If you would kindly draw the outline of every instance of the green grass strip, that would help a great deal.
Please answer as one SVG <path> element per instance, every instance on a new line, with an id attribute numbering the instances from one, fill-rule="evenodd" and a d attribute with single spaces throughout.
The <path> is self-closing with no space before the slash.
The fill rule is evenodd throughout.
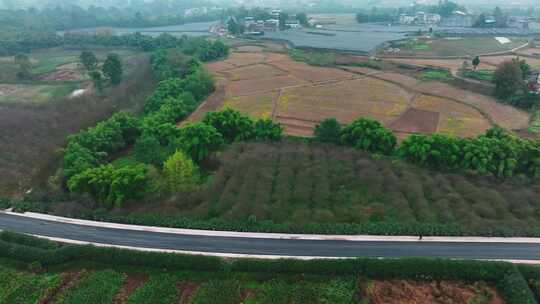
<path id="1" fill-rule="evenodd" d="M 161 275 L 150 278 L 152 279 L 137 289 L 128 299 L 127 304 L 164 304 L 177 303 L 178 301 L 177 278 L 170 275 Z"/>

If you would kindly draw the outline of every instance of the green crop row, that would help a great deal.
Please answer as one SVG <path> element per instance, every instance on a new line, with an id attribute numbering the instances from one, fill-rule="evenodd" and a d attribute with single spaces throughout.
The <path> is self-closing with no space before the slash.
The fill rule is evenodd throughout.
<path id="1" fill-rule="evenodd" d="M 125 275 L 116 272 L 111 270 L 102 270 L 104 271 L 91 272 L 84 274 L 82 278 L 71 288 L 66 291 L 65 293 L 61 294 L 57 303 L 63 304 L 96 303 L 106 304 L 109 303 L 113 303 L 114 297 L 122 285 L 125 279 Z"/>
<path id="2" fill-rule="evenodd" d="M 0 266 L 0 303 L 36 303 L 45 296 L 46 293 L 51 289 L 59 285 L 61 281 L 60 276 L 55 274 L 39 275 L 19 272 Z"/>
<path id="3" fill-rule="evenodd" d="M 178 297 L 177 286 L 177 277 L 165 274 L 153 277 L 146 283 L 135 291 L 128 299 L 127 304 L 164 304 L 176 302 Z"/>
<path id="4" fill-rule="evenodd" d="M 468 261 L 424 258 L 380 259 L 363 258 L 340 260 L 266 260 L 242 259 L 227 261 L 211 257 L 142 252 L 116 249 L 72 245 L 53 250 L 46 250 L 0 240 L 0 256 L 26 262 L 38 262 L 45 266 L 62 264 L 67 262 L 84 261 L 92 261 L 112 265 L 125 265 L 196 271 L 207 270 L 219 273 L 228 272 L 247 273 L 285 274 L 344 275 L 364 276 L 375 279 L 391 279 L 395 278 L 417 280 L 450 280 L 468 282 L 482 281 L 496 285 L 508 304 L 536 304 L 534 296 L 529 287 L 528 283 L 535 287 L 538 279 L 536 270 L 526 270 L 527 281 L 515 264 L 500 262 Z M 122 283 L 123 276 L 107 272 L 100 272 L 89 276 L 86 280 L 95 284 L 100 280 L 107 282 L 102 291 L 103 296 L 114 294 L 112 290 L 117 290 Z M 205 287 L 198 291 L 193 300 L 197 304 L 201 295 L 216 289 L 216 283 L 208 283 Z M 234 284 L 230 285 L 221 297 L 237 297 Z M 82 283 L 75 294 L 65 299 L 76 299 L 87 292 Z M 76 303 L 67 301 L 61 303 Z"/>

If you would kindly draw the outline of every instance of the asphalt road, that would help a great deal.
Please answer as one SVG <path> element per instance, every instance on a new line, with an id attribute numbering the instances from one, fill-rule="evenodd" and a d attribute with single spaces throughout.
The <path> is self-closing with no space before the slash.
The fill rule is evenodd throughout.
<path id="1" fill-rule="evenodd" d="M 369 241 L 317 240 L 294 240 L 224 237 L 181 235 L 164 233 L 140 231 L 84 226 L 22 217 L 0 213 L 0 229 L 23 233 L 97 243 L 147 248 L 181 250 L 220 253 L 297 256 L 344 257 L 409 257 L 413 256 L 424 257 L 438 257 L 478 259 L 536 260 L 540 260 L 540 244 L 500 243 L 472 243 L 420 242 Z"/>

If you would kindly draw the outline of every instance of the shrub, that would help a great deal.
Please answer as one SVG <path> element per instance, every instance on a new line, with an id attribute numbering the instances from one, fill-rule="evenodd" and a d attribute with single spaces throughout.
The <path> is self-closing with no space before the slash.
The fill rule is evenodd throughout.
<path id="1" fill-rule="evenodd" d="M 192 304 L 234 304 L 238 303 L 241 299 L 242 295 L 242 285 L 240 281 L 234 280 L 212 280 L 201 285 L 191 301 Z"/>
<path id="2" fill-rule="evenodd" d="M 282 139 L 283 127 L 279 123 L 275 123 L 270 119 L 260 119 L 255 122 L 254 127 L 254 138 L 257 140 L 271 140 L 276 141 Z"/>
<path id="3" fill-rule="evenodd" d="M 399 155 L 409 161 L 416 164 L 428 167 L 443 169 L 450 169 L 457 168 L 460 162 L 463 158 L 462 145 L 463 147 L 463 140 L 450 136 L 436 134 L 432 136 L 420 135 L 414 134 L 405 139 L 401 144 L 398 151 Z"/>
<path id="4" fill-rule="evenodd" d="M 341 132 L 341 142 L 346 145 L 352 146 L 359 149 L 375 153 L 378 153 L 388 155 L 392 154 L 397 142 L 395 135 L 388 129 L 376 121 L 368 118 L 360 118 L 343 128 Z"/>
<path id="5" fill-rule="evenodd" d="M 315 127 L 315 137 L 317 141 L 338 144 L 340 143 L 341 127 L 338 121 L 334 118 L 330 118 L 323 121 Z"/>

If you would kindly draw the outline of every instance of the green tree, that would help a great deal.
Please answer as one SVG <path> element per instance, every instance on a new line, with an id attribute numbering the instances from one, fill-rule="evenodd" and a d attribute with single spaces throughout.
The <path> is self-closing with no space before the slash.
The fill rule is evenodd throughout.
<path id="1" fill-rule="evenodd" d="M 432 136 L 413 134 L 405 139 L 401 144 L 398 150 L 398 154 L 405 159 L 411 162 L 422 166 L 440 169 L 451 169 L 458 168 L 463 157 L 463 153 L 462 148 L 463 144 L 463 140 L 455 137 L 439 134 L 435 134 Z"/>
<path id="2" fill-rule="evenodd" d="M 242 114 L 238 111 L 230 108 L 225 109 L 217 112 L 209 112 L 204 116 L 203 122 L 214 127 L 217 131 L 223 135 L 223 137 L 227 143 L 231 143 L 235 141 L 253 138 L 254 135 L 253 130 L 253 121 L 248 117 Z"/>
<path id="3" fill-rule="evenodd" d="M 102 68 L 103 74 L 107 76 L 110 80 L 113 85 L 118 85 L 122 80 L 123 69 L 121 60 L 118 54 L 110 53 L 112 54 L 107 55 L 107 58 L 104 63 Z"/>
<path id="4" fill-rule="evenodd" d="M 193 191 L 196 187 L 199 181 L 199 173 L 197 167 L 190 158 L 180 151 L 177 151 L 165 161 L 163 165 L 163 171 L 169 191 L 174 192 L 186 192 Z"/>
<path id="5" fill-rule="evenodd" d="M 21 79 L 29 79 L 31 76 L 31 62 L 29 57 L 25 54 L 19 53 L 14 58 L 15 63 L 20 66 L 19 67 L 19 71 L 17 73 L 17 77 Z"/>
<path id="6" fill-rule="evenodd" d="M 178 138 L 175 139 L 171 145 L 175 149 L 180 149 L 192 158 L 196 162 L 200 162 L 209 156 L 213 152 L 219 150 L 224 143 L 223 136 L 212 126 L 202 123 L 189 123 L 180 130 Z"/>
<path id="7" fill-rule="evenodd" d="M 232 18 L 228 21 L 227 26 L 228 24 L 228 32 L 233 35 L 238 35 L 243 34 L 245 29 L 244 28 L 241 24 L 237 23 L 235 19 L 233 18 Z"/>
<path id="8" fill-rule="evenodd" d="M 147 132 L 144 132 L 136 141 L 134 148 L 134 154 L 137 160 L 144 163 L 151 164 L 157 166 L 161 166 L 167 157 L 167 151 L 160 143 L 160 142 L 154 135 Z"/>
<path id="9" fill-rule="evenodd" d="M 287 29 L 287 27 L 286 23 L 289 18 L 289 15 L 287 13 L 283 13 L 283 12 L 279 14 L 279 28 L 282 32 L 283 31 Z"/>
<path id="10" fill-rule="evenodd" d="M 87 72 L 91 72 L 97 70 L 98 64 L 98 60 L 94 53 L 90 51 L 83 51 L 80 56 L 80 59 L 81 63 L 86 70 Z"/>
<path id="11" fill-rule="evenodd" d="M 341 140 L 340 135 L 341 137 L 341 126 L 339 122 L 334 118 L 328 118 L 323 121 L 315 127 L 315 137 L 317 141 L 323 142 L 327 142 L 337 144 L 339 144 Z"/>
<path id="12" fill-rule="evenodd" d="M 517 93 L 521 90 L 524 89 L 525 83 L 523 79 L 523 73 L 521 69 L 520 63 L 517 61 L 507 61 L 500 64 L 496 70 L 493 77 L 493 82 L 495 85 L 495 93 L 498 97 L 503 98 L 507 98 Z"/>
<path id="13" fill-rule="evenodd" d="M 104 86 L 103 77 L 101 72 L 97 71 L 93 70 L 95 71 L 90 71 L 89 75 L 92 80 L 93 85 L 97 92 L 99 93 L 103 92 Z"/>
<path id="14" fill-rule="evenodd" d="M 361 150 L 388 155 L 392 154 L 396 145 L 397 140 L 394 134 L 377 121 L 367 118 L 360 118 L 343 128 L 341 134 L 341 142 L 345 145 L 352 146 Z"/>
<path id="15" fill-rule="evenodd" d="M 478 65 L 479 67 L 480 62 L 480 58 L 479 56 L 475 56 L 475 57 L 472 62 L 472 64 L 474 68 L 474 70 L 477 70 Z"/>
<path id="16" fill-rule="evenodd" d="M 303 13 L 298 13 L 296 16 L 296 18 L 302 26 L 307 27 L 309 26 L 307 14 L 306 16 L 306 13 L 301 12 Z"/>
<path id="17" fill-rule="evenodd" d="M 260 119 L 255 122 L 254 127 L 254 138 L 257 140 L 274 140 L 276 141 L 282 139 L 283 127 L 279 124 L 274 122 L 270 119 Z"/>
<path id="18" fill-rule="evenodd" d="M 118 207 L 122 207 L 123 202 L 128 199 L 137 198 L 141 196 L 144 192 L 147 180 L 146 175 L 148 168 L 144 165 L 125 166 L 117 169 L 109 164 L 86 170 L 74 176 L 68 180 L 68 188 L 71 192 L 80 193 L 86 193 L 90 195 L 99 202 L 104 204 L 107 208 Z"/>

